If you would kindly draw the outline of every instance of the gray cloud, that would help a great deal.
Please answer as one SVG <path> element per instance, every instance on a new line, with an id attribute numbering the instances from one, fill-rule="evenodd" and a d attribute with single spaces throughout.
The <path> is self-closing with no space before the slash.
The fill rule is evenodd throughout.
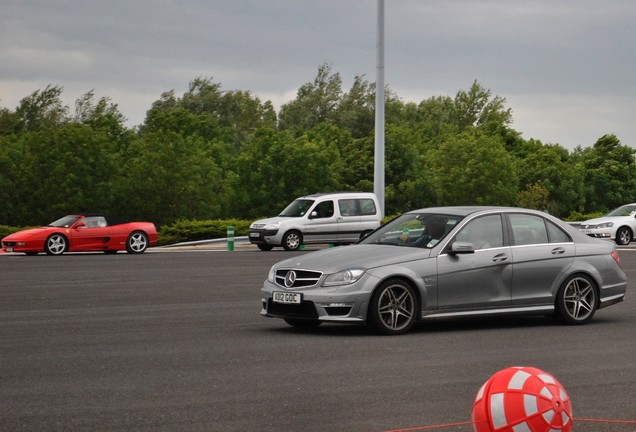
<path id="1" fill-rule="evenodd" d="M 14 108 L 21 98 L 49 84 L 62 85 L 68 105 L 92 88 L 98 97 L 110 96 L 133 125 L 143 122 L 146 110 L 166 90 L 185 91 L 189 82 L 199 76 L 210 76 L 226 90 L 249 90 L 264 100 L 269 99 L 277 106 L 292 98 L 300 85 L 313 79 L 320 64 L 327 62 L 342 76 L 346 88 L 356 75 L 365 75 L 368 80 L 375 81 L 376 0 L 251 0 L 121 1 L 64 0 L 54 1 L 5 0 L 0 22 L 0 106 Z M 636 19 L 636 2 L 628 0 L 589 1 L 423 0 L 386 0 L 386 82 L 403 100 L 414 101 L 467 89 L 475 80 L 507 100 L 515 119 L 514 127 L 527 137 L 571 147 L 592 145 L 602 134 L 615 133 L 623 143 L 636 147 L 636 127 L 632 126 L 636 104 L 634 23 Z"/>

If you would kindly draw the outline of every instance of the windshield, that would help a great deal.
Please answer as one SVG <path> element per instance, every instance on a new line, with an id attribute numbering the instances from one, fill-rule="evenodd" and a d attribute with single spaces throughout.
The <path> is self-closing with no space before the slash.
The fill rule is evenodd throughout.
<path id="1" fill-rule="evenodd" d="M 55 227 L 64 227 L 68 228 L 80 218 L 80 216 L 66 216 L 49 224 L 48 226 Z"/>
<path id="2" fill-rule="evenodd" d="M 636 211 L 636 205 L 625 205 L 615 209 L 606 215 L 607 216 L 629 216 L 633 215 Z"/>
<path id="3" fill-rule="evenodd" d="M 362 244 L 377 244 L 426 248 L 432 248 L 443 239 L 462 218 L 461 216 L 427 213 L 407 213 L 397 218 L 378 229 L 360 242 Z"/>
<path id="4" fill-rule="evenodd" d="M 313 200 L 301 199 L 297 199 L 287 206 L 279 215 L 283 217 L 300 217 L 304 216 L 311 207 L 314 202 Z"/>

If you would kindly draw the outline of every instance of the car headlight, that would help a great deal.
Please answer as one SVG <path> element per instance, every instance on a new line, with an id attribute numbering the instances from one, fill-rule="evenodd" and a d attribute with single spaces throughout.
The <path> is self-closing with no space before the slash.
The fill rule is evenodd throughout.
<path id="1" fill-rule="evenodd" d="M 278 230 L 279 226 L 279 224 L 277 223 L 269 223 L 271 224 L 266 224 L 264 228 L 266 230 Z"/>
<path id="2" fill-rule="evenodd" d="M 366 270 L 361 268 L 355 268 L 349 269 L 328 275 L 323 283 L 323 286 L 327 286 L 346 285 L 354 283 L 360 279 L 364 274 Z"/>
<path id="3" fill-rule="evenodd" d="M 598 225 L 597 228 L 609 228 L 613 226 L 614 225 L 613 222 L 606 222 Z"/>
<path id="4" fill-rule="evenodd" d="M 275 277 L 275 269 L 273 265 L 270 269 L 270 270 L 267 277 L 267 281 L 271 283 L 274 283 Z"/>

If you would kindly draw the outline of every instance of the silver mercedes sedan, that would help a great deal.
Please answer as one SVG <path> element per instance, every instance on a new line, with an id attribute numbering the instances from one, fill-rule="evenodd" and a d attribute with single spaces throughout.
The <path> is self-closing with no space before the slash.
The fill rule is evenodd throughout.
<path id="1" fill-rule="evenodd" d="M 274 265 L 262 287 L 262 315 L 284 319 L 290 326 L 313 327 L 325 322 L 364 324 L 381 334 L 394 335 L 405 333 L 417 322 L 436 318 L 504 314 L 553 315 L 565 324 L 584 324 L 591 320 L 596 310 L 624 300 L 627 283 L 614 243 L 589 237 L 558 219 L 542 212 L 518 208 L 486 207 L 438 207 L 418 210 L 403 214 L 382 226 L 355 245 L 326 249 L 289 258 Z"/>

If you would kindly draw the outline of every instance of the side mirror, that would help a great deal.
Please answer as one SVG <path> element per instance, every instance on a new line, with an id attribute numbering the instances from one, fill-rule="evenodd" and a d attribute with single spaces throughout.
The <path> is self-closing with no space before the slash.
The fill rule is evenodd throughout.
<path id="1" fill-rule="evenodd" d="M 316 211 L 312 211 L 309 216 L 309 219 L 313 219 L 318 217 L 318 212 Z"/>
<path id="2" fill-rule="evenodd" d="M 475 252 L 473 243 L 467 242 L 456 241 L 451 245 L 451 249 L 449 252 L 450 255 L 465 254 L 471 254 Z"/>
<path id="3" fill-rule="evenodd" d="M 85 223 L 83 222 L 78 222 L 75 226 L 74 228 L 76 229 L 83 228 L 85 227 Z"/>

